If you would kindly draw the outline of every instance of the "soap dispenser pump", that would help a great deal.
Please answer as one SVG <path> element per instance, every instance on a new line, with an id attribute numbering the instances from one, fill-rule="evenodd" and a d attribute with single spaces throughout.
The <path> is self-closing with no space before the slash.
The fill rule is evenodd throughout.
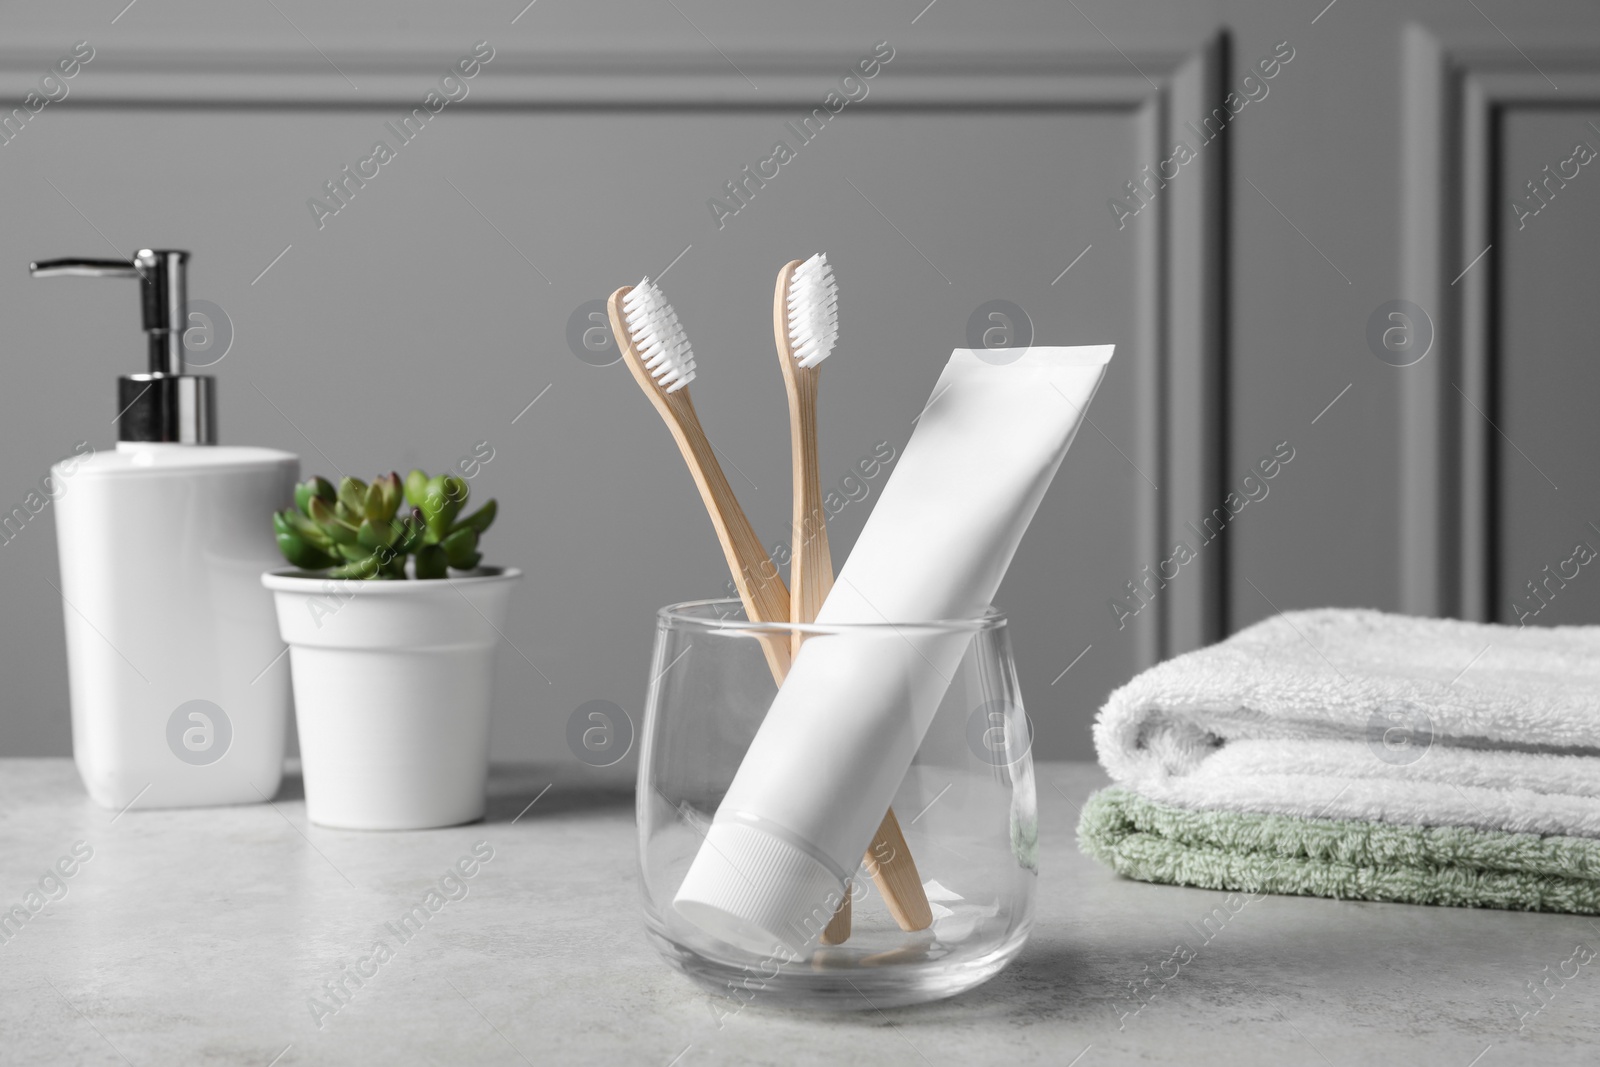
<path id="1" fill-rule="evenodd" d="M 187 251 L 141 249 L 132 260 L 68 259 L 31 263 L 29 272 L 35 277 L 73 276 L 134 278 L 140 280 L 143 325 L 148 337 L 148 373 L 121 375 L 118 380 L 119 441 L 215 444 L 215 378 L 184 374 L 183 334 L 187 326 Z"/>
<path id="2" fill-rule="evenodd" d="M 61 461 L 51 471 L 60 492 L 55 504 L 75 761 L 90 797 L 105 808 L 179 807 L 259 802 L 272 798 L 280 785 L 289 701 L 289 675 L 270 594 L 260 586 L 260 573 L 280 565 L 270 515 L 292 499 L 299 457 L 279 450 L 216 445 L 215 379 L 185 373 L 183 334 L 187 324 L 186 251 L 142 249 L 130 260 L 67 259 L 32 263 L 32 276 L 120 277 L 139 281 L 149 369 L 117 379 L 117 448 Z"/>

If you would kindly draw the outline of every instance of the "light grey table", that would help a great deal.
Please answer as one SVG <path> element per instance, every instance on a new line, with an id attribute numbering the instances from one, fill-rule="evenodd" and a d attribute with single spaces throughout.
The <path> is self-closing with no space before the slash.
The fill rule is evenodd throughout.
<path id="1" fill-rule="evenodd" d="M 1517 1011 L 1532 1011 L 1526 984 L 1557 972 L 1579 944 L 1600 949 L 1600 922 L 1577 917 L 1269 897 L 1246 904 L 1135 1016 L 1128 984 L 1161 967 L 1226 894 L 1125 882 L 1079 854 L 1072 839 L 1077 805 L 1104 780 L 1092 765 L 1041 764 L 1040 918 L 1028 947 L 1008 971 L 966 996 L 919 1008 L 819 1017 L 753 1006 L 719 1022 L 712 998 L 666 968 L 645 941 L 638 912 L 630 783 L 581 766 L 496 768 L 487 822 L 448 830 L 394 834 L 341 833 L 308 825 L 292 778 L 276 804 L 223 809 L 110 813 L 88 802 L 68 760 L 0 760 L 0 768 L 0 904 L 18 906 L 64 856 L 72 876 L 45 883 L 52 899 L 0 947 L 0 1063 L 208 1064 L 615 1063 L 684 1067 L 710 1063 L 1051 1064 L 1442 1064 L 1450 1067 L 1600 1063 L 1600 958 L 1551 991 L 1520 1034 Z M 475 845 L 494 856 L 388 960 L 321 1027 L 307 1000 L 368 953 L 370 945 Z"/>

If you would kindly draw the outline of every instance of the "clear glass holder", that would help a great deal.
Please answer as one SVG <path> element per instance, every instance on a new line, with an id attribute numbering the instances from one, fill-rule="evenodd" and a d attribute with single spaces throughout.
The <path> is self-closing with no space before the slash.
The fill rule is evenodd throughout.
<path id="1" fill-rule="evenodd" d="M 882 1008 L 945 998 L 975 987 L 1002 970 L 1019 953 L 1031 929 L 1037 873 L 1037 813 L 1029 729 L 1019 691 L 1005 617 L 992 609 L 979 618 L 933 623 L 829 626 L 750 623 L 737 600 L 708 600 L 667 606 L 659 614 L 645 715 L 637 794 L 640 872 L 647 934 L 667 963 L 705 988 L 744 1004 L 843 1010 Z M 946 637 L 966 642 L 965 652 L 892 803 L 935 918 L 928 929 L 905 931 L 897 925 L 864 865 L 851 877 L 851 933 L 841 944 L 815 945 L 800 959 L 761 956 L 713 938 L 678 913 L 672 902 L 728 788 L 778 690 L 762 645 L 799 634 L 806 640 Z"/>

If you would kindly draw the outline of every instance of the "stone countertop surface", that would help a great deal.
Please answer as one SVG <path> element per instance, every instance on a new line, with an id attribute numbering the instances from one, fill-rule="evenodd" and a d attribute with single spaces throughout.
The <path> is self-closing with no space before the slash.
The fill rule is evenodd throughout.
<path id="1" fill-rule="evenodd" d="M 1579 945 L 1600 948 L 1600 922 L 1583 917 L 1277 897 L 1248 902 L 1167 982 L 1161 965 L 1228 894 L 1124 881 L 1080 854 L 1073 839 L 1077 807 L 1105 778 L 1093 764 L 1040 764 L 1039 921 L 1019 959 L 991 982 L 955 999 L 912 1008 L 817 1016 L 754 1004 L 732 1016 L 716 1010 L 717 1000 L 668 968 L 644 939 L 636 882 L 631 782 L 581 765 L 495 767 L 488 819 L 465 827 L 410 833 L 359 833 L 310 826 L 293 777 L 272 805 L 111 813 L 87 800 L 70 760 L 0 760 L 0 905 L 9 911 L 46 881 L 48 901 L 0 947 L 0 1063 L 250 1065 L 627 1063 L 649 1067 L 838 1062 L 929 1064 L 1327 1064 L 1437 1064 L 1459 1067 L 1600 1063 L 1600 959 L 1552 982 L 1539 1003 L 1528 987 L 1557 973 Z M 317 1019 L 308 1002 L 474 848 L 493 858 L 335 1014 Z M 1149 974 L 1160 989 L 1136 1015 L 1129 984 Z M 70 878 L 46 878 L 64 856 Z"/>

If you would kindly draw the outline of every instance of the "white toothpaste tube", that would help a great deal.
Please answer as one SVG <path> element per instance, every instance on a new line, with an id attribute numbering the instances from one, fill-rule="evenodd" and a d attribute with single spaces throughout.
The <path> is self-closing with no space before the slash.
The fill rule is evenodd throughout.
<path id="1" fill-rule="evenodd" d="M 708 933 L 746 951 L 783 958 L 803 955 L 824 929 L 913 758 L 972 637 L 969 632 L 919 627 L 918 623 L 970 619 L 987 610 L 1103 376 L 1114 345 L 955 351 L 816 621 L 818 626 L 864 624 L 860 631 L 813 636 L 802 646 L 727 793 L 673 903 L 680 914 Z"/>

